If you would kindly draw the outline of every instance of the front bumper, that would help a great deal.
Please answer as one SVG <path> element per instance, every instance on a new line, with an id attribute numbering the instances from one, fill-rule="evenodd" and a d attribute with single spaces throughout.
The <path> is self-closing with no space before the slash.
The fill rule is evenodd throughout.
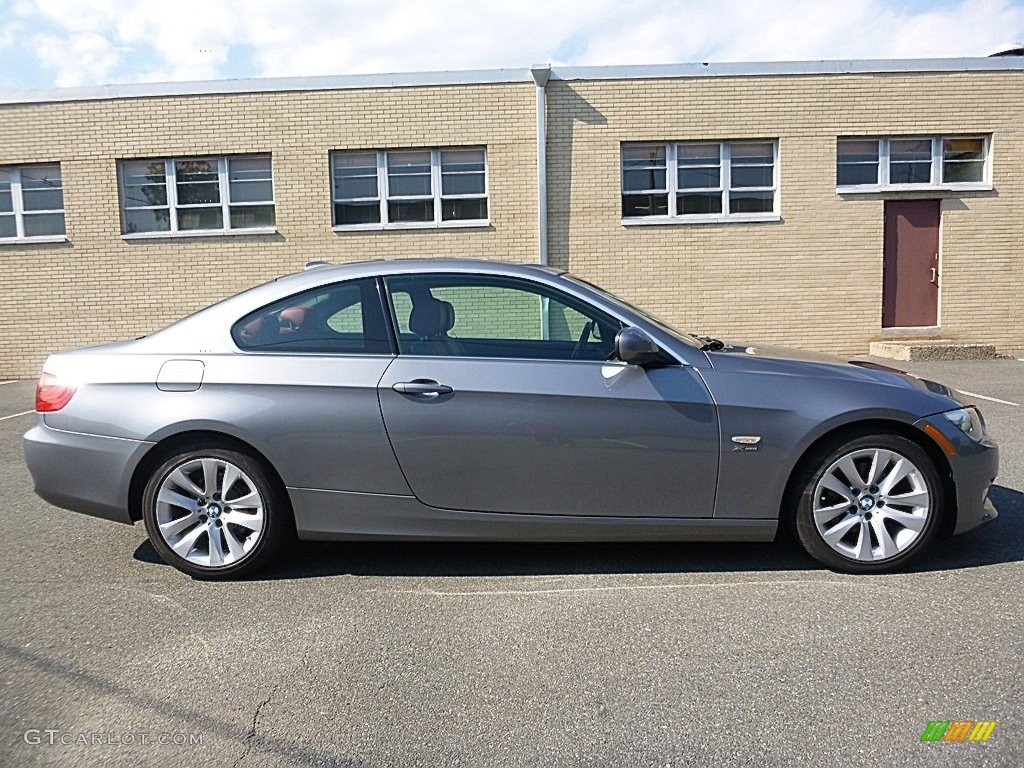
<path id="1" fill-rule="evenodd" d="M 42 416 L 37 415 L 37 422 L 23 437 L 24 456 L 38 496 L 55 506 L 122 523 L 132 524 L 128 506 L 128 490 L 133 471 L 152 443 L 58 430 L 47 426 Z"/>
<path id="2" fill-rule="evenodd" d="M 946 454 L 950 465 L 956 498 L 956 523 L 952 533 L 961 534 L 995 519 L 999 513 L 989 497 L 990 488 L 998 473 L 999 463 L 999 450 L 995 443 L 986 438 L 979 442 L 970 438 L 940 414 L 918 420 L 916 424 L 920 429 L 927 423 L 939 430 L 952 444 L 957 453 L 952 456 Z"/>

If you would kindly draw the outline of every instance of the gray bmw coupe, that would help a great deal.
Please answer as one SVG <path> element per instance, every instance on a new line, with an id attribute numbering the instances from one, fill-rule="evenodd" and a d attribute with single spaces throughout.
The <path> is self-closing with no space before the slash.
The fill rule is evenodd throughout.
<path id="1" fill-rule="evenodd" d="M 519 541 L 767 541 L 788 526 L 813 558 L 833 569 L 862 574 L 899 568 L 945 534 L 963 532 L 997 516 L 987 492 L 997 473 L 998 455 L 978 410 L 957 400 L 948 388 L 883 366 L 770 347 L 734 345 L 685 333 L 591 284 L 555 269 L 475 260 L 419 259 L 329 266 L 321 263 L 224 300 L 146 338 L 52 355 L 46 362 L 36 394 L 37 421 L 24 438 L 25 457 L 39 495 L 55 505 L 128 524 L 143 520 L 154 547 L 169 564 L 199 578 L 236 577 L 262 567 L 287 539 L 407 539 Z"/>

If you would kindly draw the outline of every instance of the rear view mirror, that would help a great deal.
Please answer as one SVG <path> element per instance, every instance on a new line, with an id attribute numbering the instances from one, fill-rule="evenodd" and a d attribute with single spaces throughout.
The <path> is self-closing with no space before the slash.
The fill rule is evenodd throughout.
<path id="1" fill-rule="evenodd" d="M 645 332 L 638 328 L 632 327 L 626 327 L 619 331 L 615 339 L 615 354 L 620 361 L 632 365 L 643 366 L 651 364 L 659 360 L 661 356 L 660 348 Z"/>

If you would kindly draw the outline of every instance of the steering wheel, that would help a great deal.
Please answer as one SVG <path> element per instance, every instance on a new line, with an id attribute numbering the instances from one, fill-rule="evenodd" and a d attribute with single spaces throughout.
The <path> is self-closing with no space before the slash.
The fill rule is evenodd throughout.
<path id="1" fill-rule="evenodd" d="M 579 358 L 586 344 L 589 340 L 592 332 L 595 325 L 595 321 L 588 321 L 583 328 L 580 336 L 572 352 L 571 359 L 575 360 Z"/>

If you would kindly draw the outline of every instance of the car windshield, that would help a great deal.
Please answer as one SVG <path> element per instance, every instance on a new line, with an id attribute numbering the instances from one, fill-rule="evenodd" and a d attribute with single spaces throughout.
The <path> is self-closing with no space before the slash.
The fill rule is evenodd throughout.
<path id="1" fill-rule="evenodd" d="M 639 315 L 669 335 L 693 347 L 701 348 L 703 344 L 701 340 L 692 335 L 678 330 L 662 319 L 620 297 L 615 295 L 588 281 L 567 273 L 562 275 L 566 279 L 584 286 L 598 293 L 604 298 L 610 302 L 631 312 Z"/>

